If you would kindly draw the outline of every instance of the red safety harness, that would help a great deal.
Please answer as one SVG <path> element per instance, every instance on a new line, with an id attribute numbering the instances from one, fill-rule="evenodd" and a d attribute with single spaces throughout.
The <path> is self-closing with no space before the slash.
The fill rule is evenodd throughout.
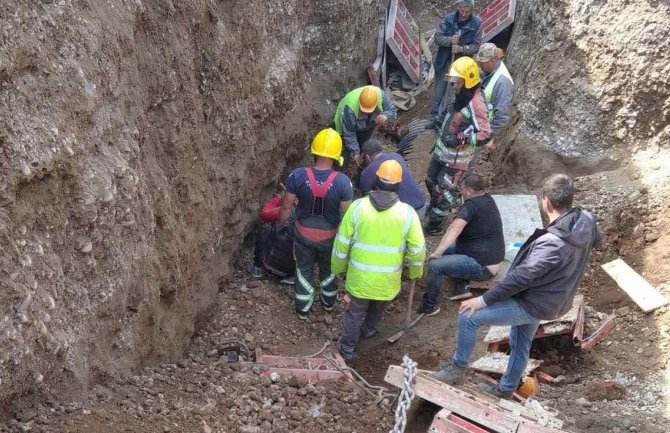
<path id="1" fill-rule="evenodd" d="M 306 167 L 305 170 L 311 190 L 313 199 L 312 206 L 312 216 L 320 217 L 324 217 L 325 207 L 325 200 L 330 187 L 339 173 L 336 171 L 331 172 L 323 184 L 317 184 L 312 167 Z M 298 222 L 296 222 L 296 230 L 300 235 L 309 240 L 316 242 L 332 239 L 337 233 L 337 229 L 330 229 L 328 230 L 306 227 Z M 317 202 L 320 203 L 320 212 L 317 213 Z"/>

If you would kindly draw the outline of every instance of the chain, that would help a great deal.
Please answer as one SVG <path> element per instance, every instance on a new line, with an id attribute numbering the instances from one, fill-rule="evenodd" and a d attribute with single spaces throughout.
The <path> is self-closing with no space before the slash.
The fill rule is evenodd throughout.
<path id="1" fill-rule="evenodd" d="M 395 412 L 395 424 L 393 428 L 389 433 L 404 433 L 407 422 L 407 412 L 415 395 L 413 387 L 413 380 L 417 373 L 417 363 L 412 360 L 409 356 L 405 355 L 401 365 L 403 368 L 403 385 L 398 400 Z"/>

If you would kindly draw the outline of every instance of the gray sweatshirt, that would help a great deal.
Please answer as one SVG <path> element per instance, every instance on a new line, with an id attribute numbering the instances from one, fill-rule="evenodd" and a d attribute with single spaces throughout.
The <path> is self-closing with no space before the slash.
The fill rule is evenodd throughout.
<path id="1" fill-rule="evenodd" d="M 493 119 L 489 122 L 494 136 L 498 135 L 501 129 L 507 125 L 510 119 L 512 104 L 512 100 L 514 89 L 514 84 L 506 75 L 501 75 L 495 84 L 491 96 L 491 102 L 493 109 Z M 482 87 L 485 88 L 495 72 L 495 70 L 483 77 L 482 83 Z M 498 68 L 503 66 L 502 61 Z"/>

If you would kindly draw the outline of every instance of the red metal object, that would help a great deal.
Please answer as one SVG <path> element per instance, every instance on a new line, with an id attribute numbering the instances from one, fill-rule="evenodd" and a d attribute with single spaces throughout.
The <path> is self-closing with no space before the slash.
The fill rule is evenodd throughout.
<path id="1" fill-rule="evenodd" d="M 564 383 L 564 379 L 566 379 L 562 376 L 556 377 L 550 376 L 550 375 L 540 371 L 538 371 L 534 373 L 535 377 L 541 382 L 543 383 L 547 383 L 553 385 L 561 385 Z"/>
<path id="2" fill-rule="evenodd" d="M 615 315 L 610 315 L 605 321 L 592 335 L 585 339 L 579 342 L 579 347 L 583 350 L 588 350 L 592 348 L 602 341 L 614 328 L 614 321 Z"/>
<path id="3" fill-rule="evenodd" d="M 401 0 L 391 0 L 386 31 L 386 43 L 397 58 L 399 62 L 410 79 L 416 84 L 421 84 L 420 55 L 420 44 L 419 29 L 416 23 Z"/>
<path id="4" fill-rule="evenodd" d="M 478 14 L 482 21 L 483 35 L 483 43 L 488 41 L 514 22 L 514 19 L 516 7 L 516 0 L 497 0 L 491 3 Z"/>
<path id="5" fill-rule="evenodd" d="M 268 376 L 273 373 L 277 373 L 283 376 L 291 376 L 302 380 L 314 382 L 320 381 L 335 380 L 348 376 L 351 378 L 350 373 L 340 371 L 325 358 L 286 357 L 280 356 L 262 355 L 257 361 L 257 363 L 267 365 L 268 369 L 262 372 L 260 376 Z M 338 353 L 333 356 L 337 361 L 338 367 L 343 369 L 347 368 L 345 361 Z"/>
<path id="6" fill-rule="evenodd" d="M 534 336 L 535 339 L 567 334 L 572 336 L 573 344 L 583 350 L 588 350 L 594 347 L 606 337 L 611 332 L 614 327 L 614 315 L 609 316 L 601 326 L 590 336 L 584 339 L 583 337 L 585 322 L 585 305 L 580 294 L 574 301 L 577 308 L 576 317 L 573 322 L 559 320 L 552 322 L 542 322 Z M 489 352 L 500 351 L 501 345 L 505 347 L 508 345 L 508 339 L 504 338 L 497 341 L 491 342 L 488 347 Z M 564 329 L 560 326 L 564 323 Z"/>
<path id="7" fill-rule="evenodd" d="M 489 400 L 481 398 L 476 395 L 443 383 L 431 377 L 421 370 L 415 378 L 414 386 L 417 397 L 427 400 L 444 408 L 471 423 L 475 423 L 486 432 L 491 431 L 501 433 L 566 433 L 562 430 L 543 426 L 529 419 L 520 417 L 512 412 L 505 410 Z M 385 377 L 385 381 L 398 387 L 403 387 L 403 368 L 398 366 L 390 366 Z M 444 432 L 469 432 L 459 425 L 453 425 L 453 420 L 451 424 L 443 423 L 453 428 Z"/>
<path id="8" fill-rule="evenodd" d="M 429 432 L 434 433 L 461 433 L 465 432 L 480 433 L 488 433 L 490 432 L 458 416 L 446 409 L 441 409 L 435 416 L 433 422 L 429 428 Z"/>

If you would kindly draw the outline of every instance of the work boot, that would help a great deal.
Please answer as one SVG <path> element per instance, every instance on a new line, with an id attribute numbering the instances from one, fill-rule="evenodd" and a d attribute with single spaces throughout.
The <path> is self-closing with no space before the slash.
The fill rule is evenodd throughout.
<path id="1" fill-rule="evenodd" d="M 305 321 L 307 320 L 307 316 L 309 315 L 298 312 L 297 315 L 299 319 Z"/>
<path id="2" fill-rule="evenodd" d="M 511 392 L 504 392 L 499 389 L 497 385 L 486 383 L 479 383 L 478 386 L 479 390 L 499 398 L 508 399 L 512 397 L 513 393 Z"/>
<path id="3" fill-rule="evenodd" d="M 424 235 L 438 235 L 442 233 L 442 222 L 440 221 L 434 221 L 432 220 L 423 226 L 423 229 Z"/>
<path id="4" fill-rule="evenodd" d="M 352 352 L 348 352 L 342 349 L 339 340 L 336 344 L 336 349 L 337 347 L 338 351 L 344 360 L 348 362 L 353 360 L 357 355 L 356 351 Z"/>
<path id="5" fill-rule="evenodd" d="M 360 338 L 365 339 L 369 339 L 373 337 L 377 334 L 377 330 L 375 330 L 368 333 L 364 333 L 362 330 L 361 333 Z"/>
<path id="6" fill-rule="evenodd" d="M 422 314 L 423 314 L 427 317 L 434 316 L 440 313 L 441 310 L 439 306 L 437 306 L 431 309 L 426 308 L 422 305 L 420 305 L 417 309 L 417 314 L 421 315 Z"/>
<path id="7" fill-rule="evenodd" d="M 467 368 L 463 367 L 459 367 L 452 363 L 451 363 L 444 367 L 440 370 L 431 374 L 431 377 L 450 385 L 460 385 L 464 384 L 467 378 Z"/>
<path id="8" fill-rule="evenodd" d="M 249 273 L 255 278 L 261 278 L 263 275 L 263 269 L 259 267 L 255 266 L 256 265 L 252 263 L 249 268 Z"/>
<path id="9" fill-rule="evenodd" d="M 448 299 L 453 301 L 471 298 L 473 296 L 468 287 L 465 283 L 456 283 L 453 287 L 448 297 Z"/>

